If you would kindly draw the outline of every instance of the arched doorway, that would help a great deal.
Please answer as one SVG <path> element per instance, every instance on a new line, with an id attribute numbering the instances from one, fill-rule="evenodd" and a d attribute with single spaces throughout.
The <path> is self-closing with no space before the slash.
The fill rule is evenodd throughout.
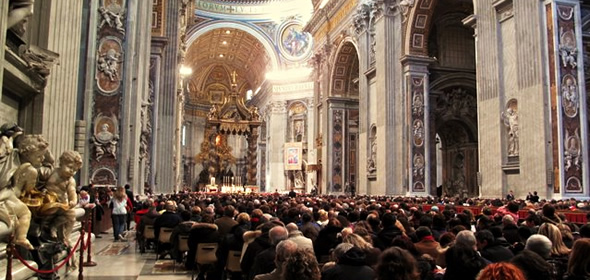
<path id="1" fill-rule="evenodd" d="M 447 195 L 467 197 L 479 195 L 477 175 L 478 167 L 478 152 L 477 99 L 475 69 L 475 45 L 474 30 L 462 22 L 474 12 L 472 0 L 417 0 L 411 10 L 403 11 L 404 15 L 409 17 L 403 45 L 407 58 L 403 61 L 410 77 L 407 87 L 411 95 L 411 118 L 406 125 L 410 126 L 415 139 L 410 145 L 410 155 L 412 170 L 410 174 L 412 192 L 435 194 L 436 186 L 443 185 Z M 424 130 L 420 124 L 426 124 L 426 150 L 421 144 Z M 427 103 L 429 110 L 427 114 L 420 113 Z M 422 175 L 425 157 L 427 169 L 425 176 Z M 422 183 L 430 189 L 418 188 Z M 427 77 L 428 83 L 421 81 Z M 428 156 L 422 157 L 422 151 Z M 422 99 L 422 91 L 425 99 Z"/>
<path id="2" fill-rule="evenodd" d="M 462 21 L 473 13 L 473 6 L 471 1 L 461 1 L 439 0 L 432 14 L 432 22 L 429 34 L 427 48 L 429 56 L 436 59 L 429 67 L 430 75 L 430 87 L 429 98 L 430 102 L 431 136 L 431 173 L 437 173 L 437 166 L 442 166 L 442 174 L 431 174 L 433 178 L 442 178 L 442 182 L 436 182 L 437 186 L 442 185 L 442 195 L 465 197 L 473 197 L 479 195 L 477 176 L 478 168 L 478 145 L 477 104 L 475 66 L 475 49 L 474 30 L 464 25 Z M 440 141 L 439 146 L 441 150 L 437 157 L 436 140 Z M 440 136 L 437 140 L 435 135 Z"/>
<path id="3" fill-rule="evenodd" d="M 329 141 L 327 146 L 328 158 L 328 181 L 328 192 L 338 192 L 351 193 L 356 192 L 356 186 L 358 186 L 358 170 L 361 166 L 358 157 L 359 113 L 359 61 L 356 46 L 350 41 L 345 40 L 340 45 L 334 57 L 334 64 L 333 71 L 330 78 L 330 86 L 329 95 L 327 99 Z"/>

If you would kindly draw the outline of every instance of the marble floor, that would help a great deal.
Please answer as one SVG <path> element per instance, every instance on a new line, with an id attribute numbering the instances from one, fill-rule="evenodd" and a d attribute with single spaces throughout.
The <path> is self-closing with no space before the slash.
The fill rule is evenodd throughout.
<path id="1" fill-rule="evenodd" d="M 97 280 L 133 280 L 137 279 L 141 280 L 158 279 L 182 280 L 191 278 L 191 273 L 184 271 L 178 266 L 180 270 L 172 271 L 173 261 L 169 259 L 161 260 L 156 264 L 156 256 L 154 252 L 149 252 L 141 254 L 136 250 L 135 241 L 125 242 L 114 242 L 113 233 L 101 234 L 101 238 L 97 238 L 92 245 L 92 260 L 98 264 L 94 267 L 84 267 L 82 274 L 84 279 Z M 79 271 L 73 271 L 64 279 L 78 279 Z M 161 267 L 166 267 L 163 269 L 158 269 Z"/>

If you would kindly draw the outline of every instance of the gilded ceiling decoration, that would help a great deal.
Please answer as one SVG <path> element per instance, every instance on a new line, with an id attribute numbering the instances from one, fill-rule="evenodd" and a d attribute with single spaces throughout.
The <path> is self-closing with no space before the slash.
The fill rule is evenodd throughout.
<path id="1" fill-rule="evenodd" d="M 208 103 L 211 93 L 205 91 L 207 87 L 214 83 L 222 85 L 229 86 L 229 69 L 236 70 L 239 78 L 237 82 L 240 91 L 245 91 L 249 89 L 256 90 L 264 80 L 265 74 L 270 68 L 270 58 L 263 46 L 256 38 L 246 32 L 237 29 L 229 28 L 221 28 L 210 31 L 204 34 L 194 41 L 187 51 L 186 64 L 193 69 L 195 73 L 191 77 L 189 83 L 189 88 L 191 92 L 191 102 Z M 240 92 L 241 96 L 245 92 Z M 213 97 L 217 96 L 214 92 Z"/>

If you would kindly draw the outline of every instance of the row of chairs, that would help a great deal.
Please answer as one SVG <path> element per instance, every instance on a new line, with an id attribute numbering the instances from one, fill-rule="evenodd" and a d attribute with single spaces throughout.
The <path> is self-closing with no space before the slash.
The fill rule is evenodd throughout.
<path id="1" fill-rule="evenodd" d="M 198 269 L 206 265 L 214 265 L 217 261 L 217 252 L 219 244 L 217 243 L 198 243 L 195 259 Z M 241 272 L 240 264 L 242 253 L 242 251 L 229 251 L 225 269 L 229 273 L 236 273 Z M 171 240 L 173 229 L 169 228 L 160 228 L 160 232 L 159 237 L 156 243 L 156 252 L 159 245 L 172 243 Z M 179 235 L 178 250 L 184 257 L 189 250 L 188 243 L 188 235 Z M 155 240 L 155 233 L 153 225 L 146 225 L 143 234 L 144 240 Z M 156 261 L 160 255 L 156 254 Z M 191 279 L 194 278 L 194 269 Z M 176 268 L 176 262 L 174 266 Z"/>

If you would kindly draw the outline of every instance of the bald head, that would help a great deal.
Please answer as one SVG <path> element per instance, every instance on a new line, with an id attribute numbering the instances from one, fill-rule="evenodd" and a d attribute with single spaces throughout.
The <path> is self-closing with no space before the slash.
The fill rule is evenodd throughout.
<path id="1" fill-rule="evenodd" d="M 288 239 L 288 232 L 286 228 L 282 226 L 276 226 L 269 230 L 269 237 L 272 244 L 275 245 L 279 243 L 280 241 Z"/>
<path id="2" fill-rule="evenodd" d="M 290 223 L 286 225 L 286 229 L 287 229 L 289 233 L 293 232 L 298 230 L 298 228 L 296 224 L 294 223 Z"/>

